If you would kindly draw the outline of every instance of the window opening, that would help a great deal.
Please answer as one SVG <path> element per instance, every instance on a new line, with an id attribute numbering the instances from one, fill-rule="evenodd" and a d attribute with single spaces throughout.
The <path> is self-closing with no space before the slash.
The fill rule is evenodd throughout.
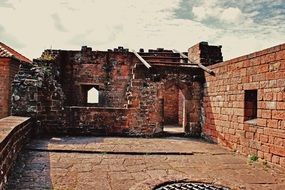
<path id="1" fill-rule="evenodd" d="M 244 119 L 245 121 L 255 119 L 257 118 L 257 90 L 246 90 L 245 92 L 245 96 L 244 109 L 245 107 L 244 114 Z"/>
<path id="2" fill-rule="evenodd" d="M 94 87 L 92 87 L 89 91 L 88 89 L 87 96 L 87 103 L 99 103 L 99 91 Z"/>

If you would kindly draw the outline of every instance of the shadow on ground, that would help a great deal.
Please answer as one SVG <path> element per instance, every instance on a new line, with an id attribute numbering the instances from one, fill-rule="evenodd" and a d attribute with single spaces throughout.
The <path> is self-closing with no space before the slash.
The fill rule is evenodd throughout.
<path id="1" fill-rule="evenodd" d="M 164 182 L 164 180 L 185 179 L 194 181 L 201 180 L 220 184 L 229 187 L 236 187 L 236 189 L 285 189 L 285 173 L 284 169 L 264 166 L 258 163 L 250 164 L 246 157 L 228 151 L 214 144 L 207 143 L 201 140 L 193 140 L 185 138 L 129 138 L 107 137 L 59 137 L 61 138 L 41 139 L 36 139 L 31 142 L 20 155 L 16 165 L 9 179 L 8 189 L 80 189 L 113 190 L 124 190 L 141 185 L 153 183 L 153 188 L 159 182 Z"/>

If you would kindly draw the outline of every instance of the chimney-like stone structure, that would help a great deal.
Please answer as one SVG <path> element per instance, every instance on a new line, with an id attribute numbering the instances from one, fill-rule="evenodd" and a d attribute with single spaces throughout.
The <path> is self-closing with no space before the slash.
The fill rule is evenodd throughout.
<path id="1" fill-rule="evenodd" d="M 222 46 L 212 46 L 207 43 L 209 42 L 201 42 L 193 46 L 188 49 L 188 57 L 192 60 L 196 62 L 200 63 L 206 66 L 215 64 L 216 63 L 223 62 L 223 58 L 221 50 Z"/>

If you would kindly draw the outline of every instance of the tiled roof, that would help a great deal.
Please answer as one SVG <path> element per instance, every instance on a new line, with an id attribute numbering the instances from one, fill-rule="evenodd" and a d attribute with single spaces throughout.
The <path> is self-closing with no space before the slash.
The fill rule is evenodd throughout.
<path id="1" fill-rule="evenodd" d="M 32 63 L 32 61 L 26 57 L 22 55 L 13 49 L 1 42 L 0 43 L 0 57 L 13 57 L 22 62 L 31 63 Z"/>

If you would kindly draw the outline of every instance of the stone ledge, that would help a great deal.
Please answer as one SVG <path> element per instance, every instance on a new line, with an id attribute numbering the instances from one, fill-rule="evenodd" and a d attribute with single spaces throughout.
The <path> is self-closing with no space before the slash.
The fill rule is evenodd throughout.
<path id="1" fill-rule="evenodd" d="M 29 138 L 32 132 L 32 125 L 33 123 L 31 118 L 27 117 L 26 117 L 9 116 L 0 120 L 0 171 L 1 169 L 0 176 L 0 189 L 3 189 L 7 181 L 7 175 L 8 177 L 10 171 L 13 166 L 16 159 L 23 146 L 30 138 Z"/>
<path id="2" fill-rule="evenodd" d="M 18 127 L 16 126 L 22 125 L 27 122 L 30 118 L 28 117 L 8 116 L 10 117 L 7 117 L 0 119 L 0 148 L 3 143 L 3 142 L 14 129 Z"/>

